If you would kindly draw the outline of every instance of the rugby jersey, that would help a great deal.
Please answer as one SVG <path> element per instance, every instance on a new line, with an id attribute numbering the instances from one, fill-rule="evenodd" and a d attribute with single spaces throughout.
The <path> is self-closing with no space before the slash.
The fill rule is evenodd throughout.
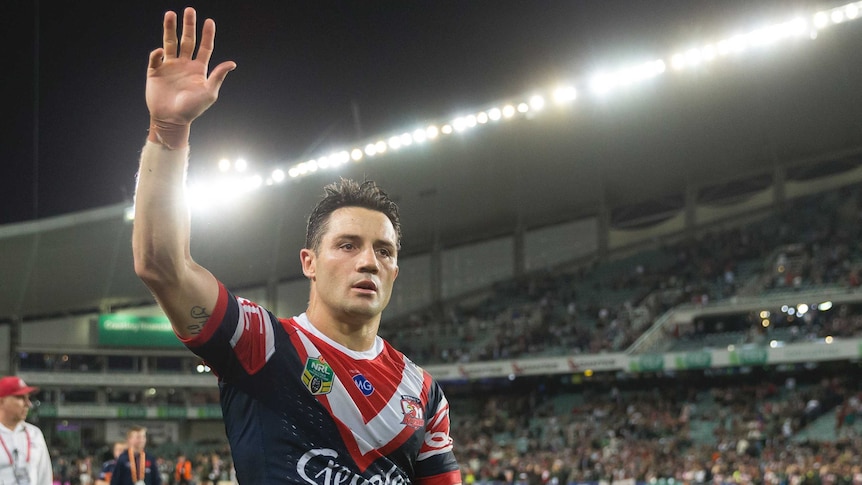
<path id="1" fill-rule="evenodd" d="M 189 349 L 204 359 L 218 377 L 223 415 L 238 481 L 244 484 L 287 483 L 334 485 L 419 483 L 425 485 L 449 485 L 462 482 L 449 433 L 449 405 L 438 383 L 426 372 L 378 336 L 371 350 L 360 352 L 350 350 L 320 333 L 303 314 L 289 319 L 280 319 L 254 302 L 232 295 L 220 282 L 218 302 L 202 333 L 190 339 L 182 339 Z"/>

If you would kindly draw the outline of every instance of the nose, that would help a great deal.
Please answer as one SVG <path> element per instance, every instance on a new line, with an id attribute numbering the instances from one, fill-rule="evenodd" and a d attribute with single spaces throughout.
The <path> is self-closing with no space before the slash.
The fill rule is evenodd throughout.
<path id="1" fill-rule="evenodd" d="M 368 247 L 359 252 L 357 263 L 357 271 L 375 274 L 379 271 L 379 267 L 375 249 L 372 247 Z"/>

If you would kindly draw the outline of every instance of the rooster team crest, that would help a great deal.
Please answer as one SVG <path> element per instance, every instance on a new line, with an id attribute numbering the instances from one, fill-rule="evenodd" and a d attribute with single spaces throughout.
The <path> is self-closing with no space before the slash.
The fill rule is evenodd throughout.
<path id="1" fill-rule="evenodd" d="M 424 426 L 424 412 L 421 401 L 419 398 L 412 396 L 401 395 L 401 405 L 404 416 L 402 423 L 415 429 L 418 429 Z"/>
<path id="2" fill-rule="evenodd" d="M 322 357 L 319 358 L 311 357 L 307 359 L 305 368 L 301 376 L 302 381 L 310 392 L 314 395 L 328 394 L 332 389 L 334 373 L 331 367 L 324 361 Z"/>

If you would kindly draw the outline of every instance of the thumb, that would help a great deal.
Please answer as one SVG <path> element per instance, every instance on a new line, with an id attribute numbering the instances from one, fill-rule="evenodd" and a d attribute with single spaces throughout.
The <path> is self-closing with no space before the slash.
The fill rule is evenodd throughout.
<path id="1" fill-rule="evenodd" d="M 217 93 L 229 72 L 234 70 L 237 66 L 235 62 L 231 61 L 228 61 L 221 63 L 212 70 L 206 82 L 211 86 L 209 87 Z"/>
<path id="2" fill-rule="evenodd" d="M 152 69 L 156 69 L 161 66 L 163 62 L 164 52 L 164 48 L 158 48 L 150 52 L 149 59 L 149 63 L 148 68 Z"/>

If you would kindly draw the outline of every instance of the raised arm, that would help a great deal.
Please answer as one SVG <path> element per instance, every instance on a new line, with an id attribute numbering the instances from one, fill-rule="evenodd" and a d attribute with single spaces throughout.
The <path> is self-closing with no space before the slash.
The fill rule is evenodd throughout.
<path id="1" fill-rule="evenodd" d="M 190 124 L 216 101 L 220 87 L 228 72 L 235 68 L 235 62 L 222 62 L 208 74 L 208 64 L 214 47 L 215 23 L 210 18 L 205 21 L 198 53 L 194 58 L 196 42 L 196 11 L 190 7 L 184 10 L 181 40 L 177 38 L 177 14 L 168 11 L 164 17 L 163 46 L 150 53 L 146 87 L 146 100 L 150 115 L 150 127 L 147 142 L 142 152 L 136 191 L 133 249 L 136 273 L 150 289 L 180 336 L 188 338 L 199 333 L 214 307 L 218 294 L 217 282 L 211 273 L 193 261 L 190 252 L 190 216 L 185 194 L 185 184 Z"/>

